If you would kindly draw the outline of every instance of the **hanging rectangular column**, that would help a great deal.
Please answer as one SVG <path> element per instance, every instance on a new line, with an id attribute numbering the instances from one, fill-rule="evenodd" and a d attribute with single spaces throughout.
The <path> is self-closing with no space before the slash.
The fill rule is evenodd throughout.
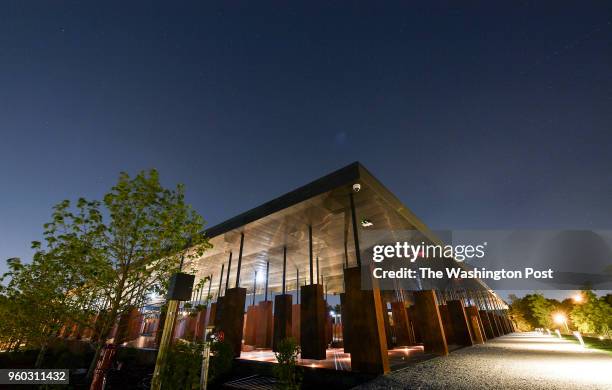
<path id="1" fill-rule="evenodd" d="M 487 311 L 487 315 L 491 324 L 493 331 L 494 336 L 497 337 L 501 336 L 501 332 L 497 323 L 494 313 L 490 312 L 492 311 Z"/>
<path id="2" fill-rule="evenodd" d="M 258 320 L 257 311 L 257 306 L 251 305 L 247 307 L 245 330 L 244 337 L 245 345 L 256 346 L 256 329 Z"/>
<path id="3" fill-rule="evenodd" d="M 400 302 L 392 302 L 391 306 L 394 323 L 395 330 L 396 342 L 398 346 L 403 346 L 412 345 L 416 342 L 411 338 L 411 333 L 409 328 L 408 317 L 406 309 L 404 302 L 398 301 Z"/>
<path id="4" fill-rule="evenodd" d="M 340 295 L 341 309 L 342 331 L 343 344 L 343 348 L 345 353 L 350 353 L 351 347 L 351 328 L 346 326 L 347 323 L 351 323 L 349 316 L 349 314 L 346 309 L 347 304 L 346 301 L 346 297 L 345 293 L 341 293 Z"/>
<path id="5" fill-rule="evenodd" d="M 316 284 L 301 286 L 300 326 L 301 340 L 301 357 L 304 359 L 315 359 L 322 360 L 326 358 L 325 328 L 326 314 L 325 302 L 323 296 L 323 286 Z"/>
<path id="6" fill-rule="evenodd" d="M 196 321 L 195 338 L 198 340 L 203 340 L 204 332 L 206 325 L 206 321 L 208 314 L 208 308 L 204 307 L 202 310 L 198 311 L 197 318 L 196 316 Z"/>
<path id="7" fill-rule="evenodd" d="M 291 337 L 292 327 L 292 296 L 288 294 L 275 295 L 274 312 L 274 320 L 273 343 L 273 351 L 278 351 L 278 347 L 281 341 L 287 338 Z"/>
<path id="8" fill-rule="evenodd" d="M 272 301 L 260 301 L 257 308 L 258 313 L 257 317 L 258 321 L 255 327 L 256 331 L 256 346 L 259 348 L 272 348 L 273 315 L 272 312 Z"/>
<path id="9" fill-rule="evenodd" d="M 485 333 L 487 339 L 493 339 L 495 336 L 492 325 L 489 318 L 488 313 L 486 310 L 479 310 L 479 316 L 481 320 Z"/>
<path id="10" fill-rule="evenodd" d="M 486 337 L 484 334 L 484 329 L 481 322 L 479 317 L 478 310 L 475 306 L 467 306 L 465 310 L 473 337 L 474 343 L 481 344 L 486 341 Z"/>
<path id="11" fill-rule="evenodd" d="M 471 330 L 462 300 L 450 300 L 446 303 L 447 305 L 450 319 L 452 324 L 455 340 L 459 345 L 470 346 L 474 344 Z"/>
<path id="12" fill-rule="evenodd" d="M 412 305 L 407 308 L 408 317 L 410 328 L 412 331 L 413 337 L 416 343 L 422 343 L 423 339 L 420 332 L 417 320 L 416 321 L 417 315 L 416 305 Z"/>
<path id="13" fill-rule="evenodd" d="M 213 322 L 215 326 L 215 331 L 219 330 L 219 326 L 221 322 L 223 311 L 223 301 L 225 297 L 218 297 L 216 304 L 216 308 L 215 313 L 214 320 Z"/>
<path id="14" fill-rule="evenodd" d="M 503 335 L 510 333 L 506 326 L 504 319 L 504 317 L 500 314 L 496 314 L 496 318 L 497 318 L 500 329 Z"/>
<path id="15" fill-rule="evenodd" d="M 416 320 L 419 325 L 419 330 L 422 336 L 426 352 L 431 352 L 440 355 L 448 355 L 448 347 L 444 332 L 436 297 L 434 290 L 423 290 L 421 291 L 415 291 Z"/>
<path id="16" fill-rule="evenodd" d="M 291 334 L 297 343 L 301 345 L 301 340 L 300 321 L 301 305 L 299 304 L 293 304 L 291 309 L 292 313 L 292 321 Z"/>
<path id="17" fill-rule="evenodd" d="M 389 316 L 388 311 L 387 303 L 384 301 L 381 302 L 383 318 L 385 334 L 387 343 L 387 349 L 392 349 L 393 347 L 393 341 L 392 337 L 393 333 L 393 329 L 391 328 L 391 324 Z"/>
<path id="18" fill-rule="evenodd" d="M 351 358 L 351 370 L 357 372 L 377 374 L 383 374 L 389 372 L 388 353 L 382 302 L 379 289 L 375 286 L 370 290 L 362 290 L 361 285 L 361 267 L 344 269 L 345 294 L 344 298 L 345 304 L 344 312 L 347 316 L 347 320 L 343 325 L 346 333 L 351 341 L 349 346 Z"/>
<path id="19" fill-rule="evenodd" d="M 217 308 L 217 303 L 215 302 L 216 303 L 211 303 L 207 314 L 206 324 L 207 328 L 209 326 L 214 326 L 215 324 Z"/>
<path id="20" fill-rule="evenodd" d="M 457 344 L 454 334 L 452 323 L 447 305 L 443 304 L 438 306 L 443 327 L 445 336 L 446 338 L 447 344 Z"/>
<path id="21" fill-rule="evenodd" d="M 218 322 L 218 329 L 223 332 L 224 338 L 231 346 L 234 356 L 236 357 L 240 356 L 243 335 L 244 309 L 246 298 L 246 289 L 244 288 L 237 287 L 226 290 L 226 294 L 223 298 L 221 315 Z"/>

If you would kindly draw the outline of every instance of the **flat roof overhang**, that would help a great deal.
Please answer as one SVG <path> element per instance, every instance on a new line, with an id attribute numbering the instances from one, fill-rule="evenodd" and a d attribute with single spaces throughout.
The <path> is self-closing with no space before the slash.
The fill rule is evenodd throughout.
<path id="1" fill-rule="evenodd" d="M 223 287 L 225 283 L 230 250 L 233 256 L 228 287 L 234 287 L 236 274 L 241 233 L 244 237 L 240 284 L 252 293 L 255 271 L 258 275 L 257 290 L 261 292 L 264 286 L 262 279 L 266 271 L 266 263 L 270 261 L 269 278 L 269 291 L 280 292 L 282 283 L 283 248 L 287 247 L 287 291 L 296 289 L 296 269 L 300 276 L 299 285 L 309 283 L 309 247 L 308 226 L 312 226 L 313 238 L 313 257 L 319 257 L 320 282 L 326 286 L 329 293 L 343 292 L 343 269 L 347 263 L 351 266 L 356 265 L 352 228 L 349 194 L 353 193 L 358 222 L 364 217 L 373 223 L 372 229 L 397 230 L 417 230 L 428 242 L 441 243 L 431 231 L 360 163 L 356 162 L 210 228 L 204 232 L 214 246 L 201 257 L 186 262 L 185 269 L 196 273 L 196 280 L 213 274 L 211 291 L 216 292 L 219 287 L 219 274 L 224 263 Z M 356 182 L 362 186 L 359 192 L 354 192 L 352 187 Z M 315 260 L 314 281 L 317 273 Z"/>

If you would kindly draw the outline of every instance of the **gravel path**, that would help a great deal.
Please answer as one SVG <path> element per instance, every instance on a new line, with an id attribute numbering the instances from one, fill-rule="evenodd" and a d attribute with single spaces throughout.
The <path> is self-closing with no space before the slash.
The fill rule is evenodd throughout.
<path id="1" fill-rule="evenodd" d="M 492 340 L 483 345 L 459 349 L 447 356 L 431 359 L 380 377 L 359 387 L 358 390 L 383 389 L 571 389 L 612 389 L 612 354 L 582 348 L 578 344 L 551 336 L 534 333 L 515 333 Z"/>

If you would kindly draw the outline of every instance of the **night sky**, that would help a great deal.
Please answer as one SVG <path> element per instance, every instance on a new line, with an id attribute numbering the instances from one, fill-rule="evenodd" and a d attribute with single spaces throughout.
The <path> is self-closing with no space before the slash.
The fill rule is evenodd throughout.
<path id="1" fill-rule="evenodd" d="M 567 228 L 612 229 L 612 1 L 549 2 L 450 2 L 427 4 L 385 2 L 384 7 L 373 3 L 315 2 L 132 2 L 2 1 L 0 5 L 0 261 L 13 256 L 31 259 L 30 241 L 41 239 L 42 225 L 50 219 L 51 206 L 65 198 L 100 198 L 115 182 L 119 173 L 157 167 L 165 185 L 186 184 L 188 201 L 213 225 L 358 159 L 427 224 L 434 228 Z"/>

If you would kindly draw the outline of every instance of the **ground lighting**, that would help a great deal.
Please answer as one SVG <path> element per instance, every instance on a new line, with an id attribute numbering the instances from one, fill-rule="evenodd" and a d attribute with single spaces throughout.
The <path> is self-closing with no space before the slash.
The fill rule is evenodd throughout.
<path id="1" fill-rule="evenodd" d="M 553 315 L 553 321 L 558 324 L 563 325 L 564 325 L 567 331 L 569 332 L 569 328 L 567 324 L 567 318 L 565 314 L 561 313 L 556 313 L 554 314 Z"/>

